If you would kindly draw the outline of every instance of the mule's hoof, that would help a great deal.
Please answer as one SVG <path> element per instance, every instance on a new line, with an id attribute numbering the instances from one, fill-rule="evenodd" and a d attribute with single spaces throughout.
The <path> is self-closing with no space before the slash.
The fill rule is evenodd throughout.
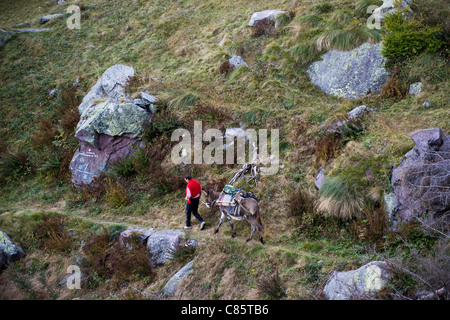
<path id="1" fill-rule="evenodd" d="M 231 237 L 234 238 L 237 236 L 234 234 L 232 234 Z"/>
<path id="2" fill-rule="evenodd" d="M 246 242 L 249 242 L 253 239 L 246 239 Z"/>
<path id="3" fill-rule="evenodd" d="M 264 240 L 261 238 L 260 241 L 262 244 L 265 244 Z"/>
<path id="4" fill-rule="evenodd" d="M 215 230 L 213 233 L 214 235 L 218 233 L 218 230 Z"/>

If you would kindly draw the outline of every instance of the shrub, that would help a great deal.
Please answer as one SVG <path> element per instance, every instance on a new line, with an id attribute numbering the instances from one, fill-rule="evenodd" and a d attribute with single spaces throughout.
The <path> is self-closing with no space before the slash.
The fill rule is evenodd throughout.
<path id="1" fill-rule="evenodd" d="M 381 95 L 385 97 L 397 99 L 398 98 L 402 98 L 406 95 L 407 91 L 400 83 L 400 82 L 397 78 L 393 77 L 388 77 L 387 81 L 383 87 L 381 91 Z"/>
<path id="2" fill-rule="evenodd" d="M 116 208 L 120 208 L 128 204 L 129 202 L 129 198 L 126 190 L 118 181 L 114 182 L 111 178 L 107 179 L 106 194 L 106 200 L 108 204 L 112 207 Z"/>
<path id="3" fill-rule="evenodd" d="M 129 177 L 136 173 L 136 172 L 134 168 L 133 161 L 132 157 L 126 157 L 128 158 L 121 159 L 115 162 L 111 165 L 110 171 L 114 174 L 120 177 Z"/>
<path id="4" fill-rule="evenodd" d="M 409 19 L 401 12 L 398 12 L 387 15 L 385 19 L 385 32 L 383 36 L 383 43 L 382 54 L 386 57 L 391 59 L 402 60 L 409 57 L 418 55 L 423 52 L 435 52 L 439 50 L 445 42 L 435 36 L 440 31 L 440 27 L 435 27 L 424 25 L 420 21 Z"/>
<path id="5" fill-rule="evenodd" d="M 265 18 L 255 22 L 252 28 L 252 36 L 255 37 L 259 37 L 263 35 L 267 35 L 269 36 L 274 35 L 276 29 L 275 28 L 275 21 L 272 20 L 267 18 Z"/>
<path id="6" fill-rule="evenodd" d="M 40 246 L 46 250 L 64 252 L 70 252 L 72 248 L 72 238 L 65 229 L 66 227 L 64 223 L 67 219 L 65 217 L 44 215 L 42 217 L 43 220 L 38 227 L 35 227 L 34 234 L 40 242 Z"/>
<path id="7" fill-rule="evenodd" d="M 182 125 L 182 122 L 174 115 L 172 111 L 167 109 L 163 109 L 162 111 L 156 113 L 153 117 L 151 122 L 145 124 L 142 136 L 146 142 L 153 142 L 153 140 L 160 136 L 164 134 L 168 135 L 172 133 L 174 130 Z"/>
<path id="8" fill-rule="evenodd" d="M 42 149 L 42 147 L 51 145 L 54 139 L 58 132 L 57 127 L 50 119 L 41 118 L 37 119 L 38 127 L 33 133 L 31 137 L 31 143 L 34 149 L 38 150 Z"/>
<path id="9" fill-rule="evenodd" d="M 323 185 L 320 190 L 319 195 L 320 195 L 317 206 L 317 210 L 324 213 L 342 220 L 345 221 L 355 217 L 360 217 L 363 203 L 363 198 L 357 190 L 355 186 L 345 181 L 339 177 L 327 177 L 325 180 Z"/>
<path id="10" fill-rule="evenodd" d="M 279 300 L 286 296 L 286 293 L 281 279 L 279 276 L 278 269 L 275 265 L 275 269 L 272 275 L 264 275 L 258 282 L 258 291 L 261 296 L 266 299 L 273 300 Z"/>
<path id="11" fill-rule="evenodd" d="M 8 151 L 0 157 L 0 183 L 11 182 L 16 180 L 17 178 L 25 176 L 30 176 L 35 173 L 34 166 L 31 160 L 31 156 L 30 152 L 26 149 L 22 147 L 18 147 Z"/>
<path id="12" fill-rule="evenodd" d="M 227 74 L 233 70 L 233 66 L 227 61 L 224 61 L 219 67 L 218 72 L 221 74 Z"/>
<path id="13" fill-rule="evenodd" d="M 314 146 L 314 160 L 316 164 L 320 164 L 324 167 L 330 160 L 334 159 L 341 148 L 342 144 L 342 135 L 333 132 L 329 132 L 319 139 Z"/>

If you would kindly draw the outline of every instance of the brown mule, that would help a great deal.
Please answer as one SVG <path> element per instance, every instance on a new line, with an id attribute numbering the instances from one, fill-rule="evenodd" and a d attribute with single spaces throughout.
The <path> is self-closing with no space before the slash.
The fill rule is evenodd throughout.
<path id="1" fill-rule="evenodd" d="M 225 216 L 228 220 L 232 230 L 232 237 L 234 238 L 236 235 L 233 222 L 232 220 L 240 220 L 244 219 L 248 221 L 251 225 L 251 232 L 250 236 L 247 240 L 248 243 L 252 239 L 254 234 L 256 230 L 258 230 L 260 242 L 264 245 L 264 241 L 262 235 L 262 231 L 263 227 L 261 223 L 260 216 L 260 210 L 258 202 L 253 198 L 243 198 L 240 205 L 240 211 L 235 215 L 228 213 L 225 207 L 219 205 L 221 216 L 217 226 L 214 232 L 215 235 L 218 232 L 221 225 L 225 218 Z M 221 193 L 211 189 L 207 191 L 203 190 L 206 196 L 206 205 L 210 210 L 218 199 Z"/>

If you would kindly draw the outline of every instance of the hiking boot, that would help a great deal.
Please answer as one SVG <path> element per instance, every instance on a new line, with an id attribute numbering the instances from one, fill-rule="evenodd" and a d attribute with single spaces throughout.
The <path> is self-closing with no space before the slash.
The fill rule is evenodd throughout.
<path id="1" fill-rule="evenodd" d="M 205 222 L 203 221 L 200 225 L 200 230 L 203 230 L 205 226 Z"/>
<path id="2" fill-rule="evenodd" d="M 185 226 L 184 229 L 192 229 L 192 227 L 190 226 Z"/>

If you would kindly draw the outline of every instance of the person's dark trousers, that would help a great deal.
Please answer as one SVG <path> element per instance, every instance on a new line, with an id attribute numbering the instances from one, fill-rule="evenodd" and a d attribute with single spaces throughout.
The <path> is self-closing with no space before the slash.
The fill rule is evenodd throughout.
<path id="1" fill-rule="evenodd" d="M 201 224 L 203 221 L 202 217 L 200 216 L 198 212 L 199 200 L 201 198 L 191 198 L 190 205 L 188 202 L 186 205 L 186 226 L 189 227 L 191 226 L 191 212 L 195 217 Z"/>

